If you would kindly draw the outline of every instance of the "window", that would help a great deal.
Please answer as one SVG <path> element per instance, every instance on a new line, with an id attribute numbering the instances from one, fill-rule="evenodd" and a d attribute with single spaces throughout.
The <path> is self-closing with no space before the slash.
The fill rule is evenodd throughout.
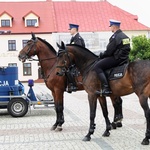
<path id="1" fill-rule="evenodd" d="M 36 22 L 37 24 L 37 19 L 27 19 L 26 22 L 27 26 L 35 26 Z"/>
<path id="2" fill-rule="evenodd" d="M 1 20 L 1 26 L 4 27 L 10 27 L 10 20 Z"/>
<path id="3" fill-rule="evenodd" d="M 16 41 L 14 40 L 8 40 L 8 50 L 11 51 L 15 51 L 16 49 Z"/>
<path id="4" fill-rule="evenodd" d="M 31 75 L 31 63 L 23 63 L 23 75 L 26 76 Z"/>
<path id="5" fill-rule="evenodd" d="M 11 67 L 17 67 L 17 63 L 8 63 L 8 66 Z"/>
<path id="6" fill-rule="evenodd" d="M 28 41 L 29 40 L 22 40 L 22 44 L 23 48 L 25 47 Z"/>

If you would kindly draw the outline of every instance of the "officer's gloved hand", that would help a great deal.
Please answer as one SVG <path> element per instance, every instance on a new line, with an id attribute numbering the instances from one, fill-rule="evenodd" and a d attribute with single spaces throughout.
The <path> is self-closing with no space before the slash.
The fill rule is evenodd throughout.
<path id="1" fill-rule="evenodd" d="M 104 52 L 100 52 L 99 57 L 99 59 L 103 59 L 104 57 Z"/>

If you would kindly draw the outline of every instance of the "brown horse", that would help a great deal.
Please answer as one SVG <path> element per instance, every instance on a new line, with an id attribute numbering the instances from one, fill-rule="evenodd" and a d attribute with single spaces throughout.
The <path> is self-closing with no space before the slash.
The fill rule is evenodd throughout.
<path id="1" fill-rule="evenodd" d="M 58 65 L 67 70 L 68 65 L 69 66 L 70 62 L 74 62 L 79 70 L 83 78 L 83 84 L 84 88 L 88 94 L 88 98 L 90 106 L 90 126 L 88 134 L 86 135 L 84 139 L 85 141 L 89 141 L 91 139 L 90 135 L 94 133 L 94 130 L 95 122 L 94 122 L 96 110 L 96 101 L 99 96 L 96 91 L 100 90 L 100 82 L 95 71 L 93 70 L 92 69 L 91 64 L 98 58 L 94 55 L 88 50 L 80 46 L 76 45 L 67 45 L 66 47 L 62 41 L 62 45 L 58 45 L 59 49 L 59 59 L 57 60 Z M 146 126 L 146 132 L 145 137 L 142 142 L 141 144 L 146 145 L 150 144 L 149 143 L 150 135 L 150 110 L 148 105 L 148 101 L 147 101 L 150 96 L 150 61 L 148 60 L 139 60 L 141 61 L 136 61 L 129 64 L 126 71 L 124 76 L 120 79 L 114 80 L 109 81 L 111 89 L 113 93 L 112 93 L 111 97 L 128 95 L 134 92 L 138 96 L 140 104 L 144 111 L 145 116 L 147 125 Z M 103 115 L 106 117 L 108 115 L 107 113 Z M 107 110 L 103 110 L 103 112 L 107 112 Z"/>
<path id="2" fill-rule="evenodd" d="M 57 76 L 56 73 L 60 70 L 58 70 L 56 62 L 57 60 L 57 53 L 55 50 L 49 43 L 42 39 L 38 37 L 34 37 L 36 36 L 32 33 L 32 37 L 31 40 L 28 41 L 26 46 L 21 50 L 18 57 L 22 62 L 26 62 L 25 61 L 33 56 L 37 55 L 39 61 L 44 75 L 44 80 L 46 85 L 51 91 L 54 98 L 55 107 L 56 113 L 56 121 L 54 125 L 52 126 L 52 130 L 56 130 L 54 129 L 61 131 L 62 129 L 62 125 L 64 122 L 64 113 L 63 115 L 64 106 L 63 101 L 64 91 L 66 91 L 67 81 L 66 77 L 65 76 L 63 77 Z M 113 126 L 115 129 L 115 125 L 120 126 L 122 126 L 121 121 L 122 117 L 123 119 L 122 112 L 122 99 L 119 97 L 118 96 L 116 101 L 119 103 L 113 103 L 114 109 L 114 121 Z M 103 108 L 105 107 L 107 108 L 106 104 L 106 100 L 103 96 L 103 98 L 99 98 L 100 103 L 102 106 L 102 110 L 106 111 L 104 113 L 104 114 L 108 113 L 106 109 Z M 83 88 L 82 84 L 79 84 L 82 82 L 82 78 L 80 75 L 77 80 L 78 89 L 81 90 L 83 90 Z M 106 120 L 106 122 L 109 122 L 108 131 L 111 127 L 111 124 L 106 114 L 106 117 L 104 116 Z M 104 133 L 104 136 L 107 136 L 108 132 Z"/>

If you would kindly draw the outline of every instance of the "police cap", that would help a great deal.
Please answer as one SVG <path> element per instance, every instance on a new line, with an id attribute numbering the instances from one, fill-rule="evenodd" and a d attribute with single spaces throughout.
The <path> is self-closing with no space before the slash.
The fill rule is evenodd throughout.
<path id="1" fill-rule="evenodd" d="M 74 28 L 78 29 L 79 25 L 75 24 L 69 24 L 69 29 L 70 31 L 73 27 Z"/>
<path id="2" fill-rule="evenodd" d="M 109 27 L 113 26 L 111 25 L 120 26 L 121 22 L 122 21 L 114 20 L 111 19 L 110 21 L 109 19 L 110 25 Z"/>

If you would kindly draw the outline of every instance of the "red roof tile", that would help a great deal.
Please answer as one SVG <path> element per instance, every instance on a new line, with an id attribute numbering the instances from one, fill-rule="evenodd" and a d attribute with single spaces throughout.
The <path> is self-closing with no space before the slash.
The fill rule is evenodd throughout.
<path id="1" fill-rule="evenodd" d="M 109 26 L 109 20 L 112 19 L 120 20 L 121 22 L 121 29 L 124 30 L 150 30 L 150 28 L 142 24 L 137 21 L 138 17 L 127 12 L 113 5 L 106 1 L 92 2 L 74 2 L 68 1 L 70 2 L 54 2 L 55 16 L 56 14 L 57 30 L 59 32 L 67 32 L 68 30 L 68 24 L 71 23 L 79 24 L 80 26 L 80 31 L 84 32 L 93 31 L 110 31 Z"/>
<path id="2" fill-rule="evenodd" d="M 110 31 L 109 27 L 109 19 L 114 19 L 119 20 L 122 22 L 121 26 L 122 30 L 150 30 L 150 28 L 142 24 L 137 21 L 138 20 L 137 16 L 131 14 L 117 7 L 112 5 L 106 1 L 92 2 L 70 2 L 60 2 L 48 0 L 47 1 L 27 2 L 0 2 L 0 14 L 2 15 L 4 12 L 13 17 L 13 26 L 11 27 L 0 27 L 0 30 L 11 30 L 12 33 L 16 33 L 20 34 L 25 33 L 32 33 L 30 32 L 39 33 L 64 32 L 68 32 L 69 23 L 73 23 L 81 25 L 80 26 L 80 31 L 84 32 L 109 31 Z M 40 26 L 38 27 L 25 27 L 24 20 L 23 18 L 30 12 L 32 12 L 39 17 L 40 21 Z"/>
<path id="3" fill-rule="evenodd" d="M 24 18 L 31 13 L 32 13 L 38 17 L 39 18 L 41 17 L 32 11 L 30 11 L 25 15 L 22 17 Z"/>
<path id="4" fill-rule="evenodd" d="M 12 28 L 8 27 L 0 27 L 0 30 L 11 30 L 12 33 L 21 33 L 42 32 L 55 32 L 57 31 L 55 19 L 54 14 L 53 2 L 49 0 L 50 1 L 39 2 L 41 1 L 33 2 L 0 2 L 0 14 L 4 12 L 4 11 L 13 16 L 13 26 Z M 23 17 L 32 11 L 35 14 L 40 17 L 40 26 L 36 28 L 37 27 L 25 27 Z"/>

